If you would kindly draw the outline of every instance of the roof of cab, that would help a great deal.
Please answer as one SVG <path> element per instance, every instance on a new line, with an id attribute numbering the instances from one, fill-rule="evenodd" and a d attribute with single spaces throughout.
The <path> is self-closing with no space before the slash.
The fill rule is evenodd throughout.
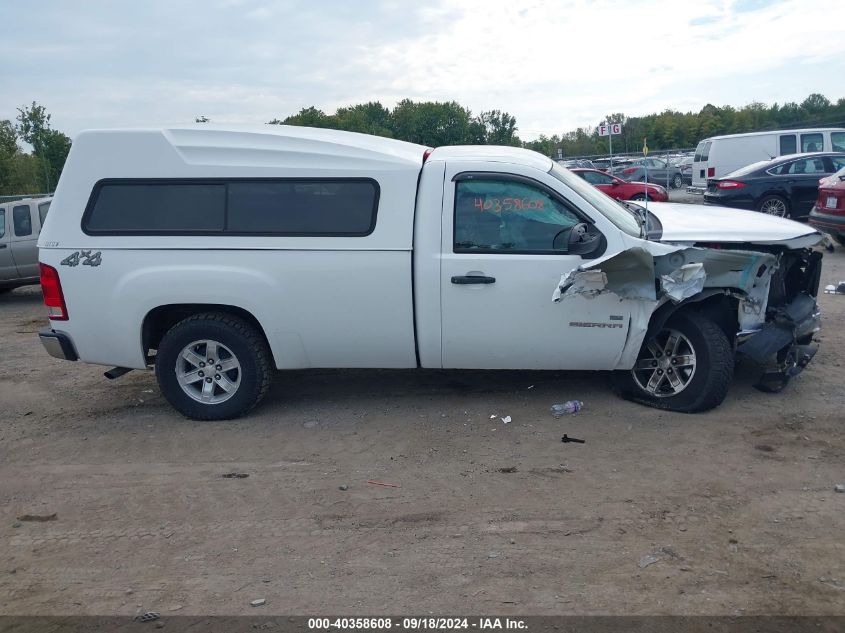
<path id="1" fill-rule="evenodd" d="M 83 144 L 91 137 L 113 136 L 124 141 L 127 137 L 160 134 L 188 164 L 212 164 L 223 165 L 266 164 L 269 160 L 277 165 L 290 161 L 300 167 L 326 167 L 327 163 L 356 163 L 362 166 L 389 168 L 420 168 L 427 147 L 393 139 L 345 131 L 283 125 L 242 126 L 203 124 L 190 124 L 181 126 L 90 130 L 80 133 L 74 141 Z"/>
<path id="2" fill-rule="evenodd" d="M 533 167 L 546 172 L 552 168 L 553 162 L 550 158 L 531 150 L 507 146 L 481 145 L 447 146 L 436 148 L 430 155 L 428 160 L 470 161 L 503 162 Z"/>

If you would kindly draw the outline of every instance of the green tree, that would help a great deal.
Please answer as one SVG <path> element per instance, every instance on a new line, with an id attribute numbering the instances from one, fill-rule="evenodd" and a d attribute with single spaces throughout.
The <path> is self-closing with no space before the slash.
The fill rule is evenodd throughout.
<path id="1" fill-rule="evenodd" d="M 52 191 L 58 181 L 61 172 L 70 149 L 71 142 L 69 137 L 62 133 L 51 128 L 50 122 L 51 116 L 44 107 L 33 101 L 29 107 L 25 106 L 18 109 L 16 132 L 21 139 L 32 146 L 34 156 L 40 161 L 43 174 L 43 191 Z"/>

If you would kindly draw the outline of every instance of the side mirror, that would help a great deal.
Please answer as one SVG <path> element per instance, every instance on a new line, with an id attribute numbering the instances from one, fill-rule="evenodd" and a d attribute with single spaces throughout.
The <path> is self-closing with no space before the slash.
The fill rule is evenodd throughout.
<path id="1" fill-rule="evenodd" d="M 614 187 L 616 187 L 620 185 L 622 183 L 618 180 L 614 179 L 611 184 Z"/>
<path id="2" fill-rule="evenodd" d="M 591 225 L 584 223 L 579 223 L 572 228 L 569 234 L 568 245 L 568 253 L 575 255 L 589 255 L 598 249 L 601 244 L 601 234 Z"/>

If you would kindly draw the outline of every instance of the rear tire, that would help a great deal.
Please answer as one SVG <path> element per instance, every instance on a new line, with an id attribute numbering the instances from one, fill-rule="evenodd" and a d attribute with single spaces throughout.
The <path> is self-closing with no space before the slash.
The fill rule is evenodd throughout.
<path id="1" fill-rule="evenodd" d="M 712 320 L 689 311 L 674 314 L 650 341 L 645 342 L 633 370 L 613 372 L 612 378 L 613 386 L 622 397 L 658 408 L 685 413 L 695 413 L 709 410 L 721 404 L 726 396 L 733 377 L 734 365 L 733 349 L 722 329 Z"/>
<path id="2" fill-rule="evenodd" d="M 650 201 L 653 199 L 651 197 L 644 194 L 636 194 L 629 199 L 632 201 L 643 201 L 647 199 Z"/>
<path id="3" fill-rule="evenodd" d="M 271 355 L 263 336 L 254 326 L 242 319 L 226 313 L 200 313 L 184 319 L 171 328 L 162 339 L 157 349 L 155 369 L 161 392 L 172 406 L 186 417 L 196 420 L 220 420 L 240 417 L 254 408 L 267 393 L 271 380 Z"/>
<path id="4" fill-rule="evenodd" d="M 757 207 L 757 210 L 763 213 L 778 217 L 789 218 L 790 216 L 790 210 L 788 201 L 783 197 L 776 195 L 769 195 L 762 198 Z"/>

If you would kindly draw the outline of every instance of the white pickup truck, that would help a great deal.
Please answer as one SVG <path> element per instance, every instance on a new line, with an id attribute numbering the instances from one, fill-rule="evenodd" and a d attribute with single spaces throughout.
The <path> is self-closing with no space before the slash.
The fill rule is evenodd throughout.
<path id="1" fill-rule="evenodd" d="M 650 203 L 648 210 L 618 203 L 542 155 L 522 149 L 488 146 L 430 148 L 373 136 L 286 126 L 230 130 L 205 125 L 181 128 L 89 131 L 76 137 L 39 241 L 42 288 L 52 327 L 39 334 L 49 354 L 62 358 L 115 366 L 105 376 L 154 367 L 162 393 L 178 411 L 197 420 L 239 417 L 256 405 L 268 389 L 273 370 L 317 367 L 613 370 L 614 384 L 625 397 L 675 411 L 696 412 L 716 406 L 725 398 L 738 352 L 761 364 L 761 388 L 779 390 L 813 358 L 821 253 L 814 249 L 823 236 L 804 225 L 761 214 L 709 207 Z"/>

